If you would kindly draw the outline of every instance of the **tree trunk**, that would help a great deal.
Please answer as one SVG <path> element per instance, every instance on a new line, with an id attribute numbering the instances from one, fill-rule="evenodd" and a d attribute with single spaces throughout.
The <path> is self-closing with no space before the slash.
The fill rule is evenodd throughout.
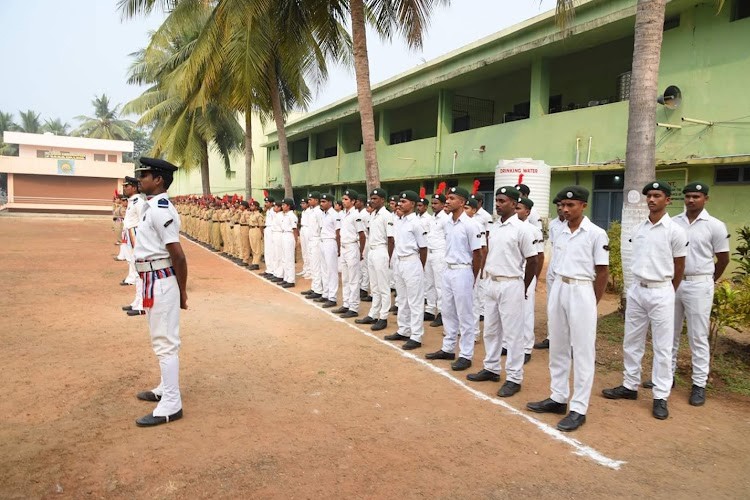
<path id="1" fill-rule="evenodd" d="M 646 183 L 655 179 L 655 150 L 656 114 L 659 70 L 666 0 L 638 0 L 635 23 L 635 38 L 632 67 L 624 183 L 624 197 L 622 215 L 621 250 L 625 292 L 632 282 L 631 266 L 633 247 L 630 237 L 634 227 L 645 219 L 649 214 L 645 199 L 641 192 Z"/>
<path id="2" fill-rule="evenodd" d="M 209 168 L 209 162 L 208 143 L 204 141 L 202 144 L 202 152 L 201 156 L 200 169 L 202 189 L 202 193 L 206 195 L 211 193 L 210 185 Z"/>
<path id="3" fill-rule="evenodd" d="M 358 102 L 360 115 L 364 150 L 366 188 L 368 193 L 374 188 L 380 186 L 380 177 L 376 149 L 374 116 L 370 83 L 369 64 L 367 48 L 364 6 L 363 0 L 350 0 L 350 7 L 352 26 L 353 50 Z"/>
<path id="4" fill-rule="evenodd" d="M 245 199 L 249 201 L 252 197 L 252 163 L 253 159 L 252 136 L 252 107 L 248 105 L 245 112 Z"/>
<path id="5" fill-rule="evenodd" d="M 285 197 L 293 198 L 293 192 L 290 169 L 288 146 L 285 130 L 284 118 L 281 106 L 280 94 L 277 76 L 275 66 L 272 66 L 269 71 L 268 80 L 272 104 L 273 115 L 276 126 L 284 185 Z"/>

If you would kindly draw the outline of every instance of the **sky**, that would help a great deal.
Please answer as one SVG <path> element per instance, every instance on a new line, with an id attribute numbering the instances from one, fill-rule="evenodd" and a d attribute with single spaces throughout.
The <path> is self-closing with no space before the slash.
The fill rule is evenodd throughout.
<path id="1" fill-rule="evenodd" d="M 0 0 L 0 18 L 3 22 L 0 38 L 3 74 L 0 78 L 0 111 L 13 113 L 18 121 L 18 112 L 30 109 L 41 114 L 42 120 L 60 118 L 74 128 L 79 122 L 73 118 L 79 115 L 93 115 L 93 97 L 106 92 L 112 104 L 123 104 L 138 96 L 145 89 L 125 83 L 131 61 L 130 54 L 147 45 L 150 31 L 155 31 L 165 16 L 160 12 L 123 21 L 113 0 Z M 408 50 L 406 44 L 397 38 L 385 43 L 369 32 L 368 47 L 372 83 L 376 84 L 418 65 L 554 8 L 555 0 L 452 0 L 451 6 L 438 8 L 433 16 L 421 51 Z M 356 90 L 353 69 L 334 67 L 329 70 L 329 79 L 319 90 L 309 109 L 314 110 L 353 94 Z"/>

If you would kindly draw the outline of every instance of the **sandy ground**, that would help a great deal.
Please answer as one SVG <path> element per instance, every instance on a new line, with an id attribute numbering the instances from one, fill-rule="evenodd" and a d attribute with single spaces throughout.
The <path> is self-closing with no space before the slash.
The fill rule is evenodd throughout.
<path id="1" fill-rule="evenodd" d="M 189 310 L 182 315 L 181 379 L 185 417 L 180 421 L 148 430 L 134 426 L 134 419 L 151 411 L 151 404 L 136 400 L 135 393 L 155 386 L 159 369 L 151 349 L 144 317 L 126 317 L 119 307 L 132 301 L 133 288 L 117 286 L 126 273 L 125 264 L 115 261 L 109 222 L 98 220 L 0 217 L 0 222 L 0 378 L 4 394 L 0 401 L 0 498 L 92 497 L 151 498 L 435 498 L 596 497 L 747 498 L 750 493 L 750 417 L 746 400 L 710 396 L 705 408 L 688 406 L 686 389 L 677 389 L 670 400 L 671 418 L 661 422 L 651 417 L 650 391 L 643 390 L 639 401 L 610 401 L 598 396 L 602 388 L 620 383 L 619 372 L 597 373 L 587 425 L 569 436 L 553 430 L 559 416 L 528 414 L 524 403 L 548 397 L 547 353 L 537 351 L 527 366 L 523 390 L 503 406 L 493 404 L 499 383 L 463 383 L 465 373 L 451 373 L 447 362 L 421 363 L 299 297 L 305 281 L 290 293 L 184 239 L 189 265 Z M 414 356 L 438 349 L 442 337 L 437 329 L 427 328 L 425 344 Z M 472 372 L 480 369 L 483 350 L 479 344 Z M 540 339 L 545 325 L 539 317 L 537 335 Z M 395 331 L 395 316 L 384 333 Z"/>

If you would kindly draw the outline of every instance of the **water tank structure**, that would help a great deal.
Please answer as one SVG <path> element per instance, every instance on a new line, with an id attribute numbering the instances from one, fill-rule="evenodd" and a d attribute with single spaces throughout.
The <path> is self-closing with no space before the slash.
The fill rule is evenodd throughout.
<path id="1" fill-rule="evenodd" d="M 534 201 L 534 209 L 543 218 L 549 218 L 551 167 L 543 161 L 529 158 L 517 158 L 510 160 L 500 160 L 495 171 L 495 191 L 502 186 L 523 183 L 530 188 L 529 198 Z"/>

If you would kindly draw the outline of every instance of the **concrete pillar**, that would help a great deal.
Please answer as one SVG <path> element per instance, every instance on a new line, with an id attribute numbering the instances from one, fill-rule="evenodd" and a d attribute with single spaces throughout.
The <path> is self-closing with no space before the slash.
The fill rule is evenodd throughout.
<path id="1" fill-rule="evenodd" d="M 550 84 L 549 63 L 546 58 L 537 57 L 532 61 L 531 76 L 530 103 L 530 118 L 536 118 L 548 114 L 549 110 L 549 92 Z"/>
<path id="2" fill-rule="evenodd" d="M 379 111 L 379 138 L 382 143 L 386 145 L 390 145 L 390 127 L 388 117 L 389 112 L 384 109 Z"/>
<path id="3" fill-rule="evenodd" d="M 450 90 L 440 90 L 438 97 L 437 128 L 435 162 L 435 175 L 440 174 L 440 165 L 443 155 L 442 149 L 443 137 L 448 134 L 452 133 L 453 114 L 452 109 L 454 92 Z"/>
<path id="4" fill-rule="evenodd" d="M 317 145 L 317 134 L 310 134 L 308 141 L 308 162 L 312 161 L 316 159 Z"/>

